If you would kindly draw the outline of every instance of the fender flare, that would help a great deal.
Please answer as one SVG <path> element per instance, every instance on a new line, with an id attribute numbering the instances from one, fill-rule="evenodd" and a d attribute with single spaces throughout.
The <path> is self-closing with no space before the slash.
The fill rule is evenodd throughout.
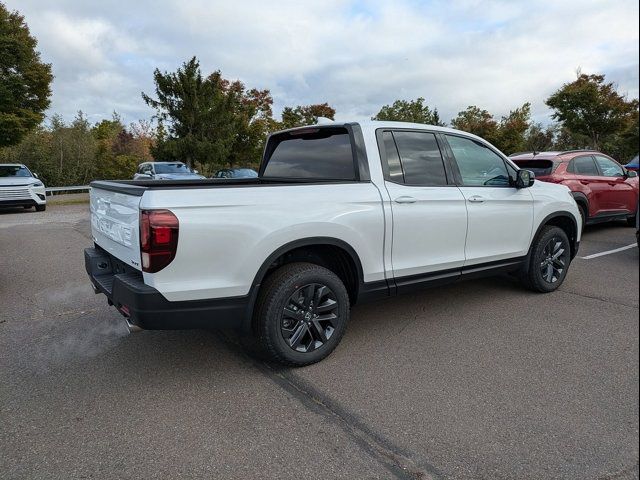
<path id="1" fill-rule="evenodd" d="M 346 242 L 337 238 L 331 237 L 322 237 L 318 236 L 298 239 L 287 243 L 279 247 L 266 258 L 258 270 L 251 285 L 248 297 L 247 308 L 242 327 L 244 331 L 250 331 L 254 307 L 262 283 L 270 266 L 280 257 L 288 252 L 302 247 L 309 246 L 326 245 L 338 247 L 346 251 L 354 263 L 356 268 L 357 280 L 357 288 L 360 289 L 363 284 L 364 278 L 361 260 L 353 247 Z"/>
<path id="2" fill-rule="evenodd" d="M 568 218 L 571 222 L 576 233 L 576 238 L 568 238 L 571 243 L 571 258 L 573 259 L 577 253 L 578 249 L 578 243 L 576 240 L 578 231 L 576 219 L 571 212 L 562 210 L 554 212 L 546 216 L 540 223 L 537 228 L 535 233 L 532 238 L 530 246 L 523 266 L 528 270 L 533 246 L 539 236 L 541 231 L 548 223 L 552 219 L 561 217 Z"/>
<path id="3" fill-rule="evenodd" d="M 586 216 L 588 219 L 589 213 L 589 202 L 588 198 L 584 193 L 580 192 L 574 192 L 572 191 L 571 193 L 574 198 L 574 199 L 579 205 L 582 204 L 586 207 Z"/>

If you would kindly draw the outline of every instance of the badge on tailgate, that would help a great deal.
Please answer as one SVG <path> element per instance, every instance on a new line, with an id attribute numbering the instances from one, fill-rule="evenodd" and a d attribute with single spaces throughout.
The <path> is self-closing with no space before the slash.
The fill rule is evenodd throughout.
<path id="1" fill-rule="evenodd" d="M 91 219 L 92 227 L 97 231 L 101 233 L 110 239 L 129 248 L 132 244 L 132 228 L 129 226 L 121 224 L 105 218 L 99 218 L 96 214 L 92 214 Z"/>

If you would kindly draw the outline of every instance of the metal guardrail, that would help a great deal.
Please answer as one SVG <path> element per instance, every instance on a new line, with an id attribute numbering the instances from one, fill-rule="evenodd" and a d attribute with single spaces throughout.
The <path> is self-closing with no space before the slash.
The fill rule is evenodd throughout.
<path id="1" fill-rule="evenodd" d="M 53 187 L 49 187 L 45 188 L 46 194 L 48 195 L 52 195 L 56 193 L 67 192 L 76 192 L 89 191 L 91 187 L 87 185 L 85 186 L 71 186 Z"/>

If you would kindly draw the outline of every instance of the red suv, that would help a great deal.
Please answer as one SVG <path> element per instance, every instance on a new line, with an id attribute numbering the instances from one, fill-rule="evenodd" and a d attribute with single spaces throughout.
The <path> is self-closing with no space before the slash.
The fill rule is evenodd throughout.
<path id="1" fill-rule="evenodd" d="M 570 188 L 583 216 L 583 225 L 621 219 L 626 219 L 630 225 L 635 225 L 635 215 L 638 203 L 638 173 L 625 168 L 608 156 L 596 151 L 575 150 L 560 152 L 534 152 L 513 154 L 510 158 L 520 167 L 534 172 L 537 180 L 563 184 Z"/>

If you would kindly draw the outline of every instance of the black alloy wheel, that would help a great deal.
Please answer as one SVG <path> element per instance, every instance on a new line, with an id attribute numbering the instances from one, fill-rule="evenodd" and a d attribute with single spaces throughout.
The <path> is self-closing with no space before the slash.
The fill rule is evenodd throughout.
<path id="1" fill-rule="evenodd" d="M 319 348 L 329 340 L 333 334 L 339 321 L 338 303 L 335 294 L 328 286 L 317 283 L 311 283 L 296 290 L 289 298 L 283 310 L 281 324 L 281 333 L 290 348 L 299 352 L 307 353 Z"/>
<path id="2" fill-rule="evenodd" d="M 548 283 L 552 284 L 558 281 L 562 276 L 566 267 L 566 263 L 567 249 L 564 244 L 562 239 L 558 236 L 553 236 L 546 244 L 543 250 L 543 254 L 544 258 L 540 264 L 540 269 L 542 277 Z"/>
<path id="3" fill-rule="evenodd" d="M 331 353 L 339 343 L 346 329 L 350 314 L 350 298 L 343 282 L 334 272 L 322 266 L 306 262 L 297 262 L 284 265 L 268 275 L 260 290 L 253 316 L 254 350 L 263 357 L 290 366 L 304 366 L 320 361 Z"/>
<path id="4" fill-rule="evenodd" d="M 543 227 L 534 240 L 528 256 L 528 261 L 520 275 L 525 286 L 530 290 L 542 293 L 552 292 L 561 286 L 565 279 L 571 262 L 571 250 L 569 238 L 564 230 L 554 225 L 548 225 Z"/>

